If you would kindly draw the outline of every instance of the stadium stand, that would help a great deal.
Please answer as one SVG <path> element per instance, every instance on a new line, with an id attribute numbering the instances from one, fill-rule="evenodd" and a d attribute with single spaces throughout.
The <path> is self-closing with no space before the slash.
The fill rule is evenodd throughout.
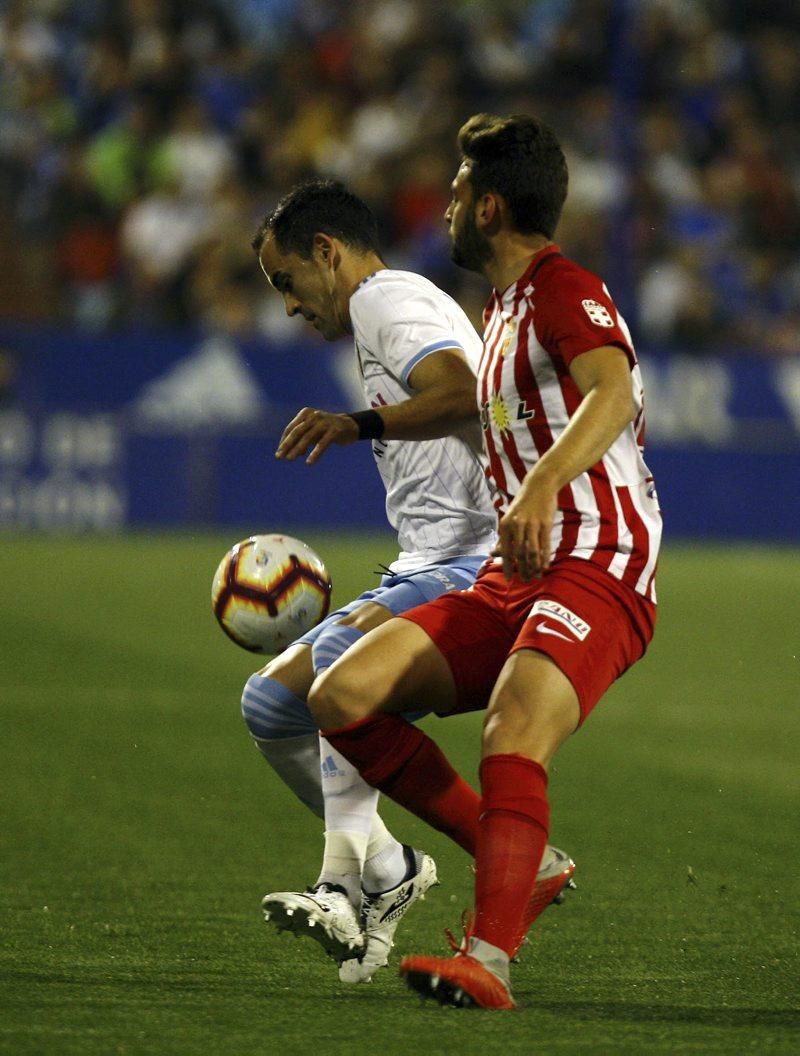
<path id="1" fill-rule="evenodd" d="M 454 131 L 475 110 L 536 111 L 555 126 L 567 147 L 573 175 L 570 204 L 558 236 L 571 255 L 608 278 L 643 342 L 678 346 L 696 355 L 747 348 L 772 357 L 797 352 L 800 327 L 800 7 L 789 0 L 749 6 L 729 0 L 655 0 L 643 6 L 606 0 L 543 0 L 537 4 L 360 0 L 343 5 L 308 0 L 10 0 L 0 17 L 0 312 L 6 318 L 48 321 L 104 332 L 131 323 L 174 326 L 190 323 L 235 335 L 283 335 L 285 325 L 253 266 L 248 237 L 265 210 L 298 176 L 322 172 L 342 178 L 377 208 L 392 264 L 422 270 L 459 297 L 476 319 L 483 300 L 483 286 L 451 267 L 442 222 L 454 160 Z"/>

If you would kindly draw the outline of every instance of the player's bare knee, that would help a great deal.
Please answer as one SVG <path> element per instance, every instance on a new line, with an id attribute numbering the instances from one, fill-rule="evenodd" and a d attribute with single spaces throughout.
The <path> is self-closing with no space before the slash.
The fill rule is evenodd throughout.
<path id="1" fill-rule="evenodd" d="M 360 672 L 350 670 L 347 664 L 339 664 L 329 669 L 316 679 L 308 695 L 308 706 L 321 730 L 338 728 L 359 720 L 370 713 L 370 705 L 364 690 L 364 680 Z"/>
<path id="2" fill-rule="evenodd" d="M 309 691 L 314 679 L 314 673 L 310 646 L 304 644 L 292 646 L 266 664 L 257 674 L 275 679 L 296 695 L 305 698 Z"/>

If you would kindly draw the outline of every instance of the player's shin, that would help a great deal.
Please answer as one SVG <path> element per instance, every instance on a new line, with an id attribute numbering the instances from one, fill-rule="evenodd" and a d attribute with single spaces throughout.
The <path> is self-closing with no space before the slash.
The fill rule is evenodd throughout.
<path id="1" fill-rule="evenodd" d="M 378 791 L 366 784 L 354 766 L 323 738 L 319 740 L 325 811 L 325 849 L 322 867 L 317 883 L 335 884 L 344 888 L 354 906 L 360 907 L 361 895 L 361 880 L 371 831 L 376 814 Z"/>
<path id="2" fill-rule="evenodd" d="M 303 803 L 319 817 L 325 816 L 320 775 L 319 734 L 306 703 L 275 679 L 265 675 L 253 674 L 245 686 L 242 697 L 242 715 L 256 746 L 279 777 Z"/>
<path id="3" fill-rule="evenodd" d="M 516 754 L 498 754 L 485 757 L 480 768 L 482 794 L 476 858 L 476 911 L 473 942 L 481 942 L 510 956 L 516 952 L 523 937 L 525 912 L 532 894 L 538 868 L 547 842 L 549 819 L 546 772 L 537 762 Z M 479 957 L 479 944 L 473 955 Z"/>
<path id="4" fill-rule="evenodd" d="M 366 782 L 381 791 L 435 828 L 449 836 L 471 855 L 475 853 L 477 825 L 480 799 L 475 792 L 452 767 L 436 744 L 425 734 L 399 716 L 381 714 L 338 729 L 324 731 L 324 735 L 332 745 L 356 766 Z"/>

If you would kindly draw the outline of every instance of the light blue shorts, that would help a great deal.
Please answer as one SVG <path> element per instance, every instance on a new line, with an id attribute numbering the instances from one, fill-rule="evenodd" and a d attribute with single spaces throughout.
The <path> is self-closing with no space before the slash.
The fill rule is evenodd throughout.
<path id="1" fill-rule="evenodd" d="M 478 570 L 487 560 L 486 556 L 454 558 L 434 565 L 429 565 L 410 572 L 384 575 L 376 588 L 364 592 L 351 602 L 331 613 L 323 621 L 310 631 L 296 640 L 293 644 L 312 644 L 327 627 L 369 602 L 377 603 L 387 608 L 393 615 L 397 615 L 416 606 L 435 599 L 452 590 L 468 589 L 474 583 Z"/>

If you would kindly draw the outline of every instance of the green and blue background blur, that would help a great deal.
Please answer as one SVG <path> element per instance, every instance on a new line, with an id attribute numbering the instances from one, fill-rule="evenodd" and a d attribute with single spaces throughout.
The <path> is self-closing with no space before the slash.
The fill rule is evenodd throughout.
<path id="1" fill-rule="evenodd" d="M 795 1053 L 800 1047 L 797 880 L 800 725 L 800 17 L 796 4 L 744 5 L 722 0 L 549 0 L 513 2 L 218 0 L 20 0 L 0 4 L 0 758 L 4 802 L 0 839 L 0 1052 L 18 1054 L 449 1053 Z M 478 325 L 485 285 L 451 266 L 442 218 L 457 161 L 455 130 L 474 111 L 539 113 L 559 132 L 571 167 L 571 195 L 558 236 L 564 252 L 603 275 L 632 328 L 647 387 L 647 453 L 665 513 L 659 624 L 652 648 L 560 755 L 552 772 L 553 840 L 577 859 L 579 890 L 539 922 L 513 979 L 520 1012 L 507 1016 L 461 1014 L 418 1005 L 389 968 L 368 987 L 346 990 L 318 949 L 266 931 L 259 917 L 262 894 L 314 882 L 323 827 L 290 797 L 251 746 L 238 713 L 241 685 L 259 661 L 223 637 L 209 610 L 210 578 L 225 549 L 251 532 L 292 531 L 325 558 L 340 602 L 373 585 L 397 549 L 384 517 L 382 489 L 367 445 L 330 451 L 315 468 L 272 458 L 284 423 L 304 404 L 340 411 L 361 406 L 350 347 L 322 344 L 267 288 L 248 243 L 262 217 L 297 178 L 318 174 L 339 176 L 375 207 L 390 266 L 423 271 L 458 298 Z M 472 894 L 469 861 L 445 840 L 387 802 L 384 816 L 399 836 L 436 854 L 443 885 L 403 923 L 394 953 L 440 951 Z M 475 783 L 480 716 L 424 724 Z"/>

